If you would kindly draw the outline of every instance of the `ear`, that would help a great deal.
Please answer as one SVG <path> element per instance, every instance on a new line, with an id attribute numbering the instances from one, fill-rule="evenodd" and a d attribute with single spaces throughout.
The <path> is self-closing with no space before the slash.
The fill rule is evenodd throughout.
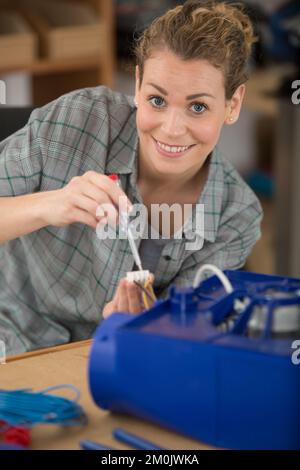
<path id="1" fill-rule="evenodd" d="M 232 97 L 230 100 L 228 100 L 225 122 L 227 124 L 233 124 L 238 120 L 243 100 L 245 93 L 246 87 L 244 83 L 237 88 Z"/>
<path id="2" fill-rule="evenodd" d="M 138 103 L 139 99 L 140 80 L 140 73 L 138 65 L 136 65 L 135 70 L 135 94 L 134 99 L 136 104 Z"/>

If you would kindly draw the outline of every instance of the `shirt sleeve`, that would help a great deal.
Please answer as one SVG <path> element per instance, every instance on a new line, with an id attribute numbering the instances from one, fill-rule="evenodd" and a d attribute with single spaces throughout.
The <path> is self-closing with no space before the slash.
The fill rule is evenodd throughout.
<path id="1" fill-rule="evenodd" d="M 59 189 L 66 185 L 74 176 L 82 175 L 90 169 L 103 173 L 106 164 L 107 154 L 111 150 L 110 146 L 112 137 L 111 122 L 108 111 L 109 95 L 105 87 L 97 87 L 93 89 L 77 90 L 61 97 L 46 105 L 33 111 L 27 124 L 21 129 L 0 143 L 0 196 L 14 196 L 33 193 L 33 192 Z M 113 131 L 117 133 L 118 129 Z"/>

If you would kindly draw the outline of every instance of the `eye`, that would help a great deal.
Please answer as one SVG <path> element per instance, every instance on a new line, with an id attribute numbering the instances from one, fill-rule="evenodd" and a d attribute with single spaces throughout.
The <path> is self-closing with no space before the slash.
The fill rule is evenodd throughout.
<path id="1" fill-rule="evenodd" d="M 207 106 L 205 104 L 197 102 L 193 103 L 192 102 L 191 109 L 197 114 L 202 114 L 206 109 L 207 111 Z"/>
<path id="2" fill-rule="evenodd" d="M 162 108 L 165 103 L 165 101 L 162 97 L 158 96 L 150 96 L 148 100 L 153 107 L 158 108 Z"/>

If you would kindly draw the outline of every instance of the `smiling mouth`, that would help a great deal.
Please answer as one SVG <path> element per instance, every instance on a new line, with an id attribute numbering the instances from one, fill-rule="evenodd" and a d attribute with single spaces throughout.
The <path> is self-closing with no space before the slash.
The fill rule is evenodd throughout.
<path id="1" fill-rule="evenodd" d="M 155 139 L 154 140 L 158 148 L 169 154 L 174 154 L 174 157 L 177 153 L 177 155 L 181 154 L 185 152 L 189 149 L 195 145 L 195 144 L 190 145 L 186 146 L 178 146 L 173 145 L 171 146 L 163 143 Z"/>

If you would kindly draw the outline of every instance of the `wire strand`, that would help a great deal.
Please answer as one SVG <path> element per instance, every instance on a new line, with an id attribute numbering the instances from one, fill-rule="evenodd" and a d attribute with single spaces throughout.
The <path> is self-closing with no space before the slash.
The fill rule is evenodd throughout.
<path id="1" fill-rule="evenodd" d="M 72 385 L 66 384 L 50 387 L 39 392 L 35 392 L 30 390 L 14 390 L 10 391 L 4 390 L 0 390 L 0 419 L 12 426 L 25 425 L 23 426 L 31 427 L 37 424 L 62 424 L 65 426 L 73 426 L 86 424 L 87 418 L 82 408 L 77 402 L 80 397 L 80 393 L 78 389 Z M 57 390 L 62 390 L 67 388 L 72 389 L 75 393 L 75 398 L 71 400 L 62 396 L 52 394 L 48 393 Z"/>

